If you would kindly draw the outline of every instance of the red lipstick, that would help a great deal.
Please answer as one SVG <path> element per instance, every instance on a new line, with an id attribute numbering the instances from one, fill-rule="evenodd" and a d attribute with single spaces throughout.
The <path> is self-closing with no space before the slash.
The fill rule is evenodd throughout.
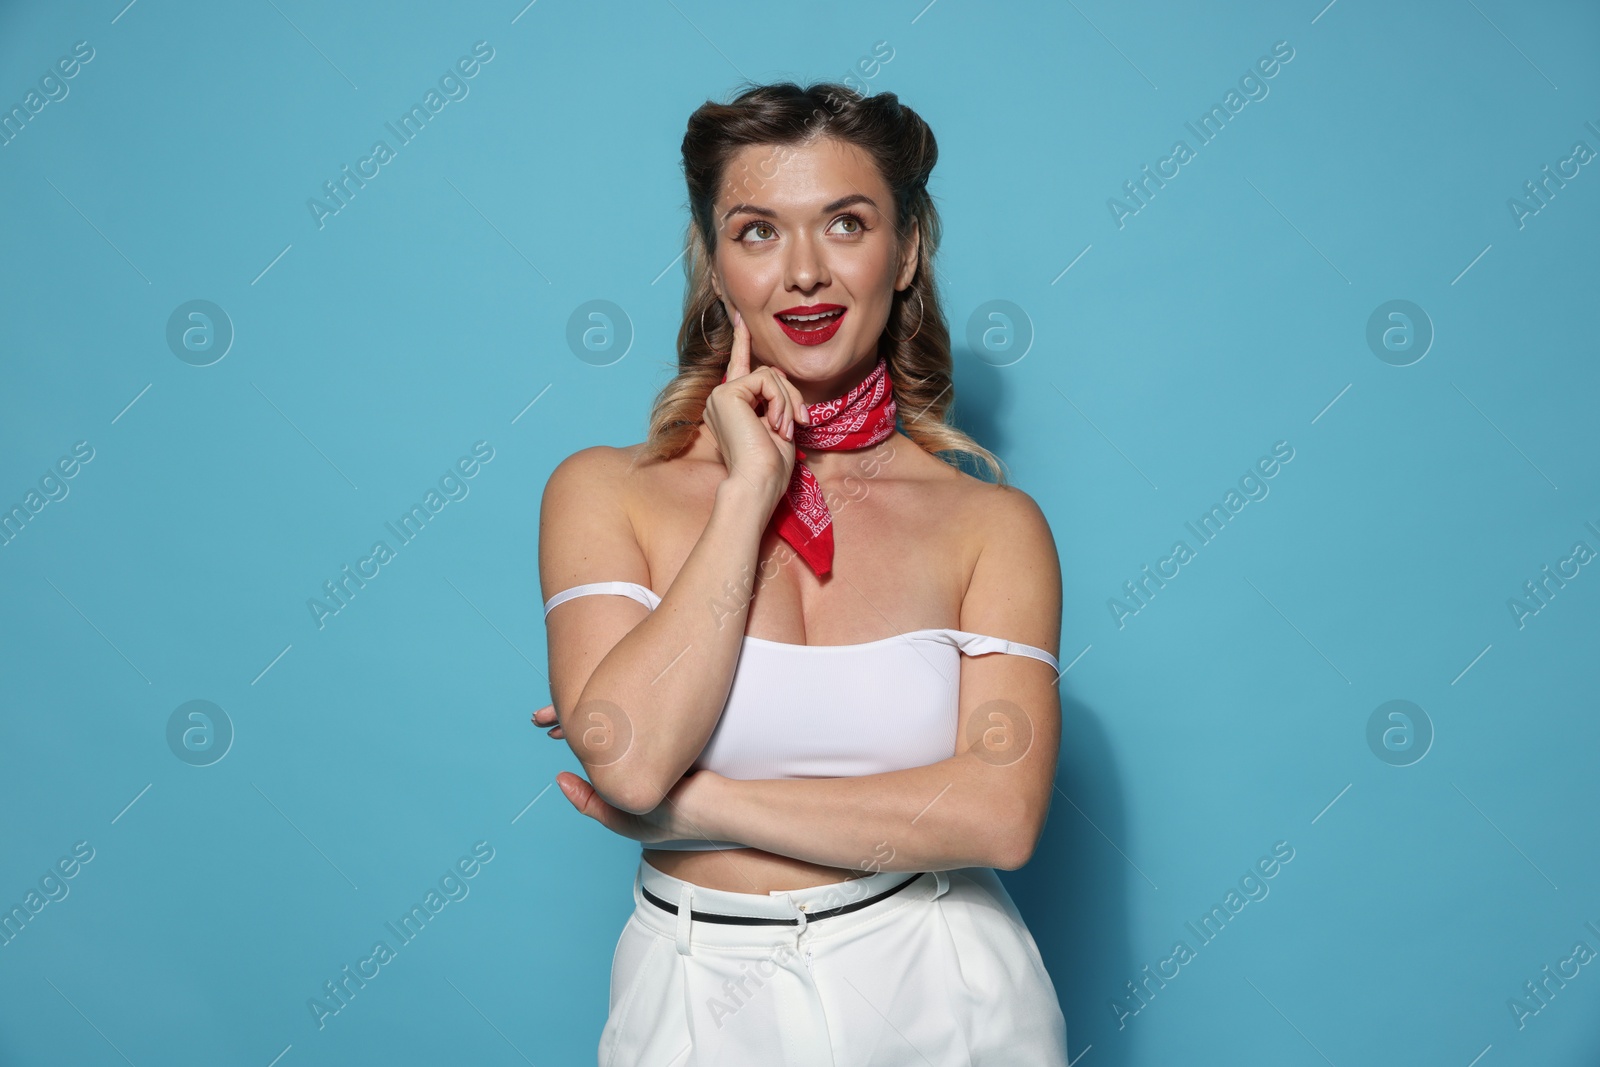
<path id="1" fill-rule="evenodd" d="M 812 346 L 824 343 L 835 335 L 848 310 L 839 304 L 820 303 L 813 305 L 801 305 L 785 309 L 775 314 L 774 319 L 789 338 L 798 344 Z"/>

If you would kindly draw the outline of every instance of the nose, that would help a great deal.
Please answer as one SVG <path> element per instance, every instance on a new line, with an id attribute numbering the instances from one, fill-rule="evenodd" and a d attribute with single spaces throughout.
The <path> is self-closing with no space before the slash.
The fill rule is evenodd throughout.
<path id="1" fill-rule="evenodd" d="M 828 284 L 831 279 L 827 266 L 825 250 L 817 237 L 803 231 L 789 246 L 785 267 L 785 283 L 788 289 L 807 294 L 811 293 Z"/>

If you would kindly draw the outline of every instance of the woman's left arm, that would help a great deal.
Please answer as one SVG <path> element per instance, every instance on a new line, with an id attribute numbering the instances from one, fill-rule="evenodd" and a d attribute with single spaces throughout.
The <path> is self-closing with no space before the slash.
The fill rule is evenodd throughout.
<path id="1" fill-rule="evenodd" d="M 1053 783 L 1059 734 L 1054 672 L 1045 662 L 998 654 L 970 661 L 969 666 L 1018 659 L 981 671 L 996 679 L 969 702 L 965 697 L 967 669 L 963 671 L 963 727 L 957 756 L 926 766 L 845 778 L 737 780 L 712 774 L 684 795 L 682 819 L 710 839 L 731 841 L 815 863 L 860 870 L 919 871 L 981 866 L 1015 870 L 1027 862 L 1043 829 Z"/>
<path id="2" fill-rule="evenodd" d="M 702 770 L 686 777 L 652 815 L 663 836 L 726 840 L 820 864 L 862 870 L 918 871 L 980 866 L 1015 869 L 1028 862 L 1044 826 L 1054 782 L 1060 734 L 1057 674 L 1048 664 L 1032 657 L 1004 653 L 962 657 L 957 750 L 950 758 L 926 766 L 845 778 L 738 780 Z M 1057 653 L 1062 593 L 1059 563 L 1047 522 L 1032 499 L 1017 489 L 1002 489 L 1001 505 L 988 508 L 991 519 L 962 607 L 960 629 L 1007 638 Z M 606 811 L 603 799 L 584 797 L 579 809 L 618 831 L 633 834 Z"/>

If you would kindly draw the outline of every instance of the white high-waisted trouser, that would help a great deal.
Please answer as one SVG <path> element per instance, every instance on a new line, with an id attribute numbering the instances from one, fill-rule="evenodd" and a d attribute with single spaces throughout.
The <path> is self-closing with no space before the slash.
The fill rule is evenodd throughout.
<path id="1" fill-rule="evenodd" d="M 636 907 L 622 931 L 612 962 L 609 1013 L 599 1045 L 599 1067 L 941 1067 L 1066 1066 L 1065 1019 L 1034 939 L 993 869 L 982 866 L 927 873 L 879 872 L 836 884 L 766 894 L 711 890 L 667 875 L 641 859 L 633 889 Z M 694 912 L 785 919 L 789 925 L 728 925 L 698 918 Z M 909 880 L 903 889 L 855 910 L 811 920 L 809 915 L 876 896 Z M 678 909 L 675 915 L 645 898 L 645 889 Z"/>

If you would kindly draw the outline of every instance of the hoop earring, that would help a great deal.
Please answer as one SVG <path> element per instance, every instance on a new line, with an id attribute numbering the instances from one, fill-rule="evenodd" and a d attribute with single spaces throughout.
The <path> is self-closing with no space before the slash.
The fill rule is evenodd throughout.
<path id="1" fill-rule="evenodd" d="M 894 341 L 901 344 L 908 344 L 919 333 L 923 320 L 925 308 L 920 294 L 920 290 L 913 290 L 917 298 L 919 307 L 919 313 L 917 326 L 911 336 L 903 339 L 895 337 L 889 330 L 885 330 Z"/>
<path id="2" fill-rule="evenodd" d="M 700 318 L 700 323 L 702 332 L 702 336 L 706 344 L 707 348 L 715 353 L 715 347 L 710 340 L 709 336 L 706 331 L 704 319 L 706 311 L 708 311 L 712 305 L 708 304 L 702 311 Z M 721 306 L 720 299 L 713 302 L 717 306 Z"/>

